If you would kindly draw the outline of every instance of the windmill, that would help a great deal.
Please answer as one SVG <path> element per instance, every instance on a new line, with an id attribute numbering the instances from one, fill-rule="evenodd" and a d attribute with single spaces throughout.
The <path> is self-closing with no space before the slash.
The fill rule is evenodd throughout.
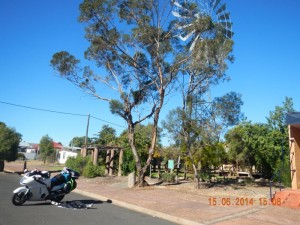
<path id="1" fill-rule="evenodd" d="M 194 47 L 198 40 L 210 39 L 214 38 L 219 31 L 223 35 L 225 39 L 231 39 L 233 35 L 232 28 L 232 24 L 230 20 L 230 14 L 226 10 L 226 4 L 221 3 L 221 0 L 171 0 L 174 8 L 172 12 L 173 16 L 178 19 L 176 23 L 177 35 L 180 40 L 188 43 L 189 48 L 190 52 Z"/>

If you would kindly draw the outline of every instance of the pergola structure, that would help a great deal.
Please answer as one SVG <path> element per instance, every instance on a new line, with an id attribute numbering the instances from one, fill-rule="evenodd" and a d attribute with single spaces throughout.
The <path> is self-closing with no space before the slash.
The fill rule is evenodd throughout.
<path id="1" fill-rule="evenodd" d="M 292 189 L 300 189 L 300 113 L 288 113 L 286 116 L 286 124 L 288 125 L 289 135 L 290 159 L 291 173 Z"/>
<path id="2" fill-rule="evenodd" d="M 112 176 L 114 171 L 114 158 L 115 160 L 117 154 L 115 154 L 118 150 L 119 152 L 119 157 L 118 176 L 121 176 L 122 174 L 122 166 L 121 168 L 123 161 L 123 148 L 115 146 L 88 146 L 90 147 L 85 147 L 81 149 L 81 154 L 83 157 L 87 156 L 88 152 L 91 152 L 91 156 L 93 164 L 96 165 L 97 165 L 98 155 L 99 157 L 99 151 L 106 151 L 106 161 L 105 168 L 106 166 L 105 175 Z"/>

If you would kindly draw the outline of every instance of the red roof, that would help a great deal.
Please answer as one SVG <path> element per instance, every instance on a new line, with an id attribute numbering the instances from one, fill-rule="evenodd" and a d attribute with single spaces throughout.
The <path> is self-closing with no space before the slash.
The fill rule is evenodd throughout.
<path id="1" fill-rule="evenodd" d="M 53 147 L 56 149 L 60 149 L 61 150 L 63 145 L 61 143 L 53 142 Z"/>

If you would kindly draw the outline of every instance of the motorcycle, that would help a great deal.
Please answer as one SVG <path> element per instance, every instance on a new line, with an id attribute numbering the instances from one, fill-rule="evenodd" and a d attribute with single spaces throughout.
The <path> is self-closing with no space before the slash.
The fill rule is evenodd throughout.
<path id="1" fill-rule="evenodd" d="M 27 201 L 43 201 L 50 200 L 51 202 L 55 202 L 59 203 L 63 199 L 65 195 L 69 193 L 77 187 L 76 179 L 78 179 L 80 175 L 79 173 L 69 168 L 64 168 L 61 173 L 51 178 L 49 171 L 41 171 L 35 170 L 30 172 L 26 172 L 24 176 L 21 178 L 20 183 L 23 186 L 18 188 L 13 191 L 12 202 L 14 205 L 19 206 L 23 204 Z"/>

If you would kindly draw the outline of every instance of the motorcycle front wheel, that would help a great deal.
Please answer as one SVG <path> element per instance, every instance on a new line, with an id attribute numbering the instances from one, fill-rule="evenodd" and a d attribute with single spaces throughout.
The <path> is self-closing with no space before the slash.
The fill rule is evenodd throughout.
<path id="1" fill-rule="evenodd" d="M 26 201 L 26 199 L 23 192 L 19 193 L 14 193 L 14 195 L 12 197 L 12 203 L 17 206 L 19 206 L 25 203 Z"/>

